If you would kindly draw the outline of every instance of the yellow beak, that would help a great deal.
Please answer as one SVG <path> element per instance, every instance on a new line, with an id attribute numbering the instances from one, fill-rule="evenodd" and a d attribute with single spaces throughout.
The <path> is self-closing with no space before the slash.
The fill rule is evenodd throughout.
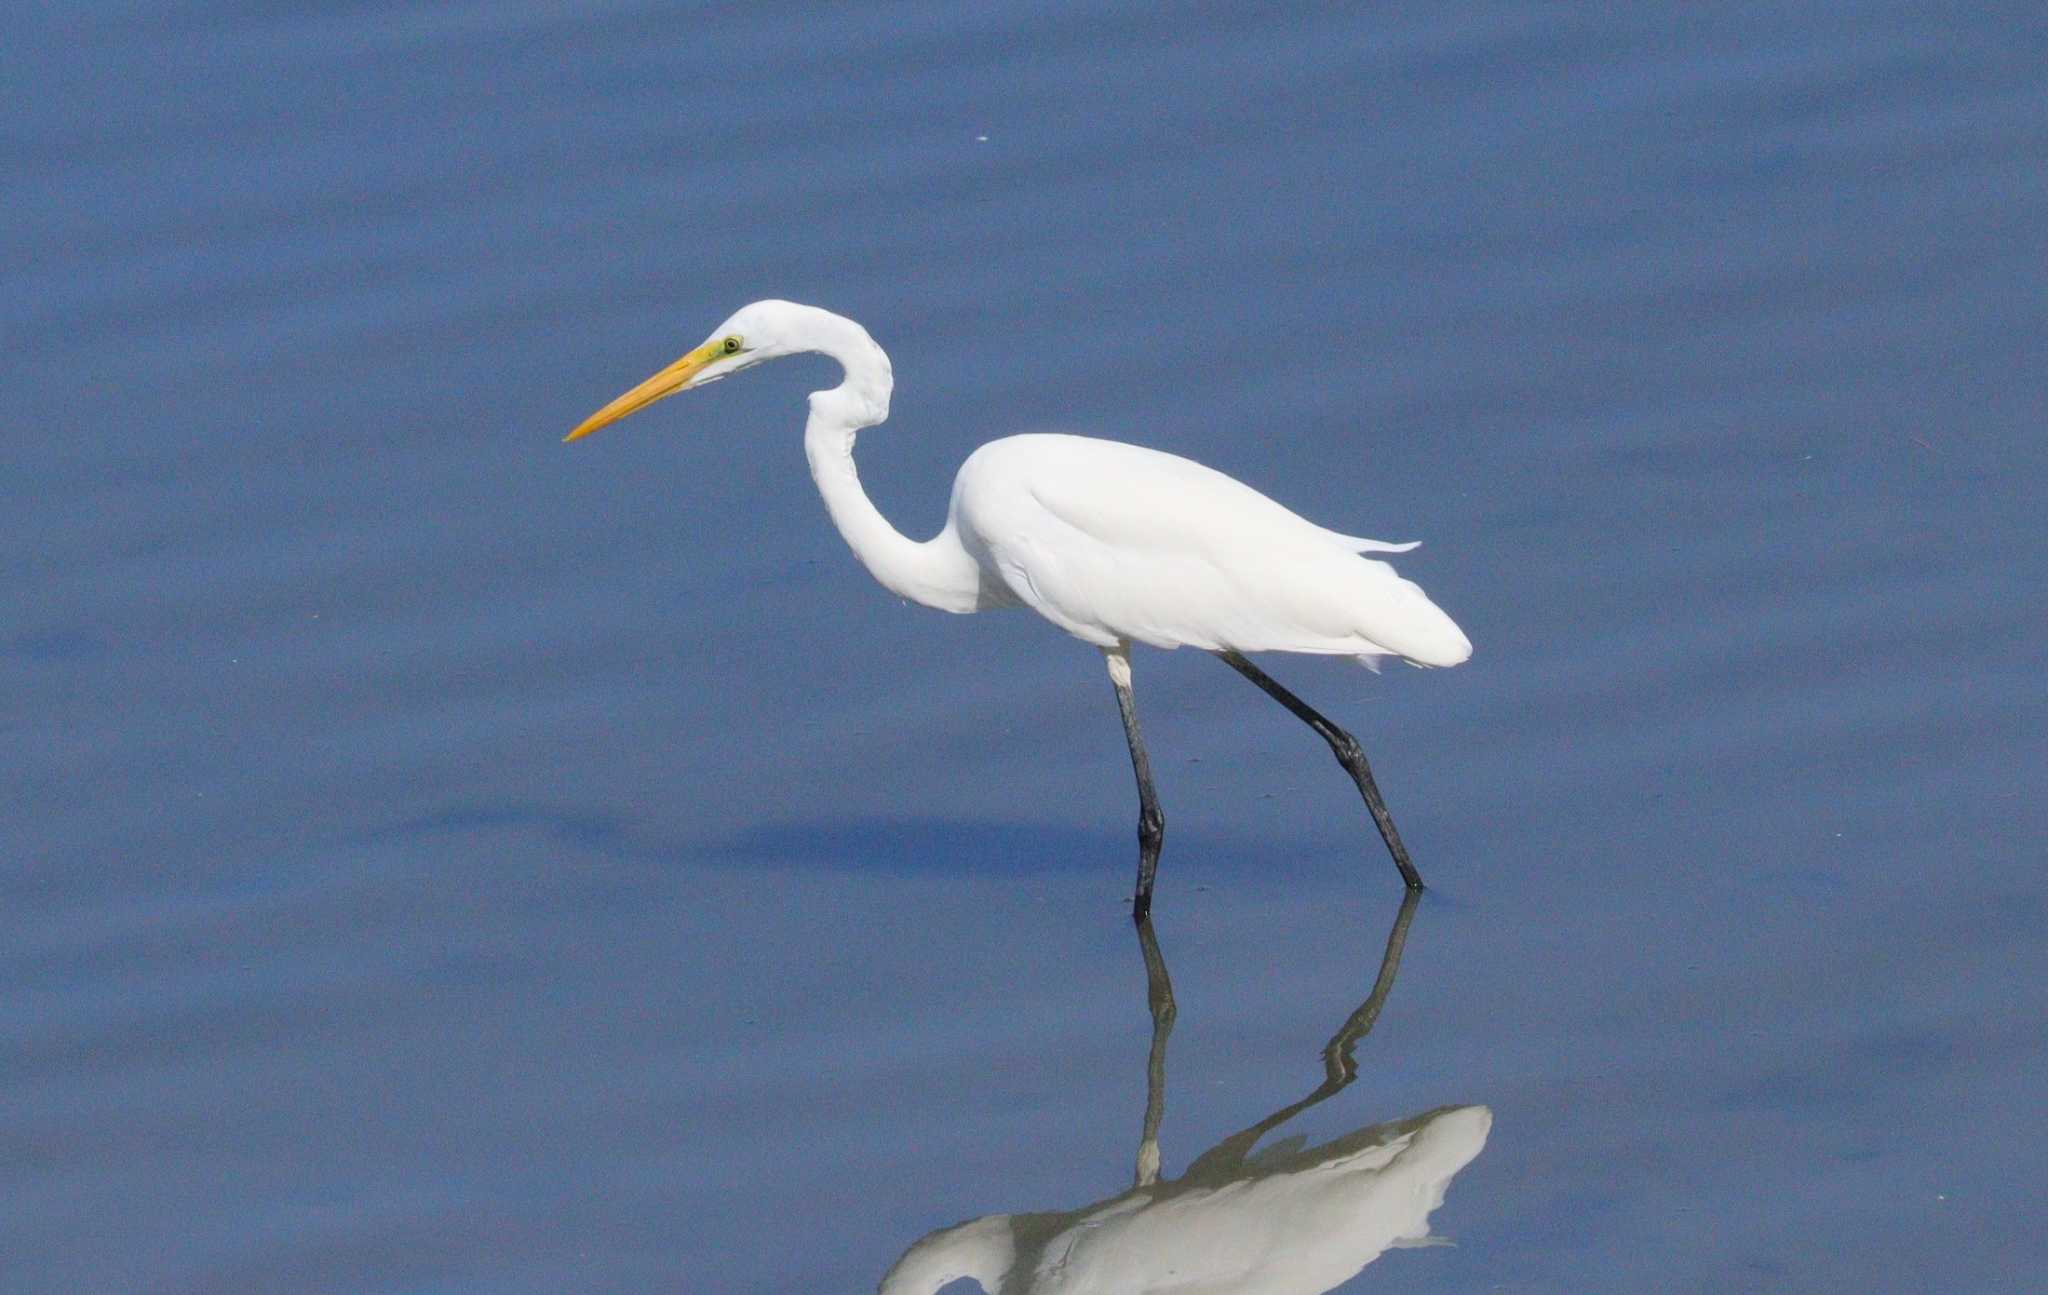
<path id="1" fill-rule="evenodd" d="M 685 355 L 608 403 L 587 418 L 565 437 L 565 442 L 574 441 L 622 419 L 655 402 L 688 388 L 697 373 L 720 355 L 720 343 L 713 340 Z"/>

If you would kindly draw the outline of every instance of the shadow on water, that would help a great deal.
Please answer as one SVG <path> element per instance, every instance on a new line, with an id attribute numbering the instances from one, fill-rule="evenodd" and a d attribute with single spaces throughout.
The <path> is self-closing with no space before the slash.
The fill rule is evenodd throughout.
<path id="1" fill-rule="evenodd" d="M 664 834 L 659 827 L 616 812 L 530 802 L 451 805 L 369 830 L 359 837 L 366 842 L 411 841 L 451 834 L 511 830 L 608 858 L 646 864 L 744 867 L 798 865 L 890 875 L 992 875 L 1001 876 L 1108 871 L 1122 881 L 1130 874 L 1128 832 L 1044 824 L 905 816 L 794 819 L 756 824 L 724 838 L 700 839 Z M 1212 866 L 1227 869 L 1268 865 L 1275 852 L 1290 849 L 1288 841 L 1210 835 L 1200 846 Z"/>
<path id="2" fill-rule="evenodd" d="M 1319 1295 L 1342 1284 L 1389 1249 L 1440 1244 L 1428 1226 L 1453 1177 L 1482 1152 L 1491 1127 L 1491 1112 L 1484 1106 L 1451 1106 L 1359 1129 L 1310 1147 L 1300 1134 L 1257 1150 L 1265 1136 L 1350 1085 L 1357 1078 L 1356 1046 L 1371 1030 L 1390 994 L 1419 896 L 1408 893 L 1393 924 L 1375 985 L 1323 1048 L 1324 1078 L 1312 1091 L 1201 1152 L 1179 1178 L 1161 1179 L 1158 1134 L 1164 1113 L 1166 1048 L 1177 1014 L 1170 976 L 1149 920 L 1137 924 L 1153 1026 L 1147 1065 L 1147 1099 L 1131 1190 L 1072 1210 L 986 1216 L 934 1231 L 911 1246 L 884 1277 L 881 1295 L 933 1295 L 957 1281 L 971 1281 L 992 1295 L 1049 1295 L 1053 1292 L 1199 1290 L 1260 1292 L 1264 1295 Z"/>
<path id="3" fill-rule="evenodd" d="M 1112 853 L 1121 862 L 1129 854 L 1106 833 L 1053 826 L 986 821 L 883 817 L 791 820 L 754 825 L 724 839 L 697 840 L 664 834 L 657 828 L 617 813 L 531 803 L 481 803 L 448 806 L 364 833 L 364 840 L 413 840 L 447 834 L 510 829 L 609 858 L 640 863 L 744 866 L 798 864 L 902 875 L 934 872 L 1016 874 L 1084 870 Z"/>
<path id="4" fill-rule="evenodd" d="M 1105 856 L 1114 855 L 1122 869 L 1129 850 L 1120 844 L 1121 834 L 1050 825 L 907 817 L 785 821 L 752 826 L 723 848 L 729 855 L 748 860 L 784 860 L 855 866 L 898 874 L 941 872 L 951 874 L 967 872 L 1013 875 L 1101 868 Z"/>

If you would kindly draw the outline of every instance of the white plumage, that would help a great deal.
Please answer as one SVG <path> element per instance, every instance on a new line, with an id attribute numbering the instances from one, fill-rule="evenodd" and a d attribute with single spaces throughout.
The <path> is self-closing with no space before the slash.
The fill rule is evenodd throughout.
<path id="1" fill-rule="evenodd" d="M 1361 552 L 1399 552 L 1414 548 L 1341 534 L 1314 524 L 1241 482 L 1193 461 L 1145 447 L 1078 436 L 1042 434 L 1007 437 L 982 446 L 964 463 L 955 482 L 948 532 L 1020 601 L 1077 637 L 1103 648 L 1133 641 L 1155 647 L 1403 657 L 1422 665 L 1454 666 L 1468 658 L 1472 647 L 1462 632 L 1417 586 Z"/>
<path id="2" fill-rule="evenodd" d="M 858 323 L 814 307 L 773 300 L 754 303 L 734 314 L 706 342 L 600 409 L 568 435 L 573 441 L 664 397 L 783 355 L 816 351 L 837 360 L 845 372 L 840 386 L 811 395 L 804 448 L 828 513 L 857 557 L 886 588 L 924 605 L 959 614 L 1021 604 L 1107 655 L 1140 785 L 1142 843 L 1152 862 L 1141 862 L 1136 914 L 1145 912 L 1162 823 L 1131 704 L 1128 649 L 1132 644 L 1212 650 L 1318 730 L 1352 774 L 1410 888 L 1421 888 L 1354 741 L 1246 661 L 1241 653 L 1265 651 L 1352 656 L 1369 665 L 1390 654 L 1424 666 L 1451 666 L 1467 660 L 1472 644 L 1418 586 L 1364 553 L 1402 552 L 1415 547 L 1346 535 L 1314 524 L 1235 479 L 1184 458 L 1128 444 L 1068 435 L 1018 435 L 990 442 L 971 454 L 956 477 L 946 526 L 930 541 L 911 541 L 883 518 L 861 486 L 852 455 L 857 432 L 886 420 L 894 381 L 889 358 Z"/>

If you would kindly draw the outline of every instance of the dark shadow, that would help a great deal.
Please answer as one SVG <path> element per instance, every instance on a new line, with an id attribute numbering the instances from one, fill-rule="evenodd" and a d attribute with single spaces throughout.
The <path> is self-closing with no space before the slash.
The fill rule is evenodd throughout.
<path id="1" fill-rule="evenodd" d="M 866 818 L 758 824 L 718 848 L 741 859 L 797 863 L 853 864 L 898 875 L 925 873 L 1019 875 L 1078 872 L 1109 867 L 1112 856 L 1120 869 L 1127 852 L 1122 836 L 1067 827 L 966 820 Z"/>
<path id="2" fill-rule="evenodd" d="M 654 859 L 681 854 L 681 847 L 648 841 L 635 832 L 630 823 L 616 815 L 512 804 L 453 806 L 381 826 L 361 835 L 365 842 L 402 841 L 423 837 L 514 828 L 607 857 L 626 859 Z"/>
<path id="3" fill-rule="evenodd" d="M 748 867 L 805 866 L 857 869 L 889 875 L 973 875 L 1015 877 L 1096 872 L 1122 880 L 1129 874 L 1129 832 L 967 819 L 869 817 L 795 820 L 755 825 L 722 840 L 665 839 L 625 815 L 517 802 L 447 806 L 369 830 L 359 839 L 379 842 L 512 829 L 603 857 L 658 866 Z M 1289 845 L 1243 838 L 1205 839 L 1205 864 L 1226 874 L 1271 869 L 1274 856 L 1287 854 Z"/>
<path id="4" fill-rule="evenodd" d="M 379 827 L 363 835 L 366 841 L 383 841 L 512 829 L 608 858 L 651 864 L 741 867 L 799 865 L 855 868 L 884 874 L 1021 875 L 1083 871 L 1091 867 L 1121 866 L 1126 854 L 1120 838 L 1068 828 L 962 820 L 868 818 L 795 821 L 757 825 L 725 840 L 662 839 L 624 816 L 539 805 L 477 804 L 447 807 Z"/>

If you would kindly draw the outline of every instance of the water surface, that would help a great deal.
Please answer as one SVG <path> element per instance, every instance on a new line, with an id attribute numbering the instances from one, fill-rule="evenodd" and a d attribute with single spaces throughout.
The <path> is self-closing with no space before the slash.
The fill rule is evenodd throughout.
<path id="1" fill-rule="evenodd" d="M 850 560 L 803 477 L 801 396 L 833 379 L 812 360 L 761 369 L 564 448 L 563 431 L 758 296 L 815 301 L 863 320 L 895 358 L 895 416 L 860 442 L 869 490 L 907 532 L 936 530 L 953 467 L 986 437 L 1046 427 L 1133 439 L 1212 462 L 1338 530 L 1425 542 L 1401 561 L 1479 645 L 1456 672 L 1267 662 L 1360 735 L 1431 886 L 1352 1082 L 1274 1133 L 1278 1160 L 1439 1111 L 1485 1107 L 1491 1128 L 1427 1222 L 1456 1245 L 1388 1248 L 1338 1290 L 2030 1290 L 2048 1263 L 2037 1214 L 2048 908 L 2042 877 L 2043 336 L 2048 336 L 2048 28 L 1990 8 L 1644 5 L 1595 19 L 1532 3 L 1384 10 L 865 5 L 803 10 L 603 5 L 194 7 L 101 3 L 17 13 L 0 42 L 0 318 L 7 378 L 0 638 L 0 1289 L 8 1291 L 869 1291 L 918 1240 L 965 1219 L 1071 1212 L 1132 1187 L 1154 1024 L 1127 910 L 1134 797 L 1098 656 L 1019 614 L 953 618 L 897 605 Z M 1213 660 L 1147 652 L 1136 677 L 1170 825 L 1155 919 L 1178 999 L 1158 1142 L 1164 1181 L 1321 1083 L 1325 1042 L 1373 987 L 1400 886 L 1319 743 Z"/>

